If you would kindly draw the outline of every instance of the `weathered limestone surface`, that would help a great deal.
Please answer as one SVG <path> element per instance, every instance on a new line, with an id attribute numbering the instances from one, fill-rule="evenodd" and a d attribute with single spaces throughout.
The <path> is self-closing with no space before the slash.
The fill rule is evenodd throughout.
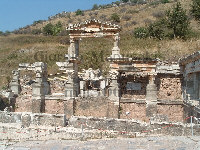
<path id="1" fill-rule="evenodd" d="M 169 123 L 165 122 L 151 122 L 147 123 L 134 120 L 118 119 L 108 119 L 102 118 L 88 117 L 73 117 L 69 119 L 69 125 L 72 125 L 73 127 L 80 128 L 82 124 L 86 124 L 86 127 L 84 128 L 91 129 L 111 130 L 123 132 L 137 132 L 139 136 L 140 135 L 143 135 L 141 134 L 145 132 L 143 131 L 148 131 L 152 130 L 152 132 L 146 133 L 150 135 L 152 134 L 150 133 L 156 134 L 160 134 L 177 136 L 177 135 L 181 136 L 186 135 L 191 135 L 191 128 L 190 124 L 174 123 L 173 125 Z M 199 130 L 200 131 L 197 125 L 193 125 L 194 127 L 195 136 L 200 134 Z"/>
<path id="2" fill-rule="evenodd" d="M 174 122 L 183 122 L 184 118 L 187 118 L 185 117 L 184 116 L 184 106 L 182 105 L 157 105 L 157 110 L 159 115 L 160 114 L 165 115 L 168 119 L 169 121 Z"/>
<path id="3" fill-rule="evenodd" d="M 45 103 L 45 113 L 54 114 L 64 114 L 64 101 L 59 99 L 57 100 L 46 100 Z"/>
<path id="4" fill-rule="evenodd" d="M 158 75 L 158 78 L 157 76 L 156 81 L 158 89 L 158 99 L 165 100 L 182 100 L 182 80 L 181 76 L 167 75 Z"/>
<path id="5" fill-rule="evenodd" d="M 75 102 L 75 114 L 73 115 L 80 116 L 86 116 L 103 117 L 114 118 L 118 118 L 118 114 L 119 106 L 117 105 L 115 105 L 115 103 L 104 97 L 99 97 L 97 98 L 91 98 L 83 99 L 85 98 L 76 99 Z"/>
<path id="6" fill-rule="evenodd" d="M 6 112 L 0 111 L 0 122 L 3 123 L 17 123 L 23 126 L 36 125 L 53 126 L 66 126 L 66 116 L 63 114 L 57 114 L 59 115 L 51 114 L 34 113 L 30 113 L 10 112 Z"/>
<path id="7" fill-rule="evenodd" d="M 123 119 L 134 119 L 142 121 L 144 121 L 148 122 L 149 120 L 149 119 L 146 115 L 146 104 L 144 103 L 120 103 L 120 118 Z"/>

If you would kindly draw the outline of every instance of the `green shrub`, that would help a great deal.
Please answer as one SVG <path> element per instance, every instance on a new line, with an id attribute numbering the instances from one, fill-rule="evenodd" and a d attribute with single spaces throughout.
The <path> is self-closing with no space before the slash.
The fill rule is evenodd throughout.
<path id="1" fill-rule="evenodd" d="M 164 4 L 169 3 L 169 0 L 161 0 L 161 3 Z"/>
<path id="2" fill-rule="evenodd" d="M 115 22 L 120 22 L 120 18 L 118 14 L 117 13 L 113 13 L 111 16 L 111 20 L 113 20 Z"/>
<path id="3" fill-rule="evenodd" d="M 50 23 L 47 24 L 47 25 L 43 27 L 43 34 L 48 35 L 53 35 L 53 25 Z"/>
<path id="4" fill-rule="evenodd" d="M 60 21 L 56 24 L 54 25 L 53 25 L 50 23 L 47 24 L 43 29 L 43 34 L 48 35 L 54 35 L 55 36 L 59 34 L 62 30 L 62 25 Z"/>
<path id="5" fill-rule="evenodd" d="M 59 34 L 62 30 L 62 25 L 60 21 L 55 25 L 54 25 L 52 29 L 53 31 L 53 35 L 55 36 Z"/>
<path id="6" fill-rule="evenodd" d="M 77 16 L 80 15 L 82 15 L 83 17 L 84 14 L 82 10 L 78 9 L 75 13 Z"/>
<path id="7" fill-rule="evenodd" d="M 149 36 L 148 33 L 148 29 L 144 27 L 139 27 L 138 29 L 137 27 L 134 31 L 134 37 L 137 38 L 147 38 Z"/>
<path id="8" fill-rule="evenodd" d="M 165 37 L 166 37 L 165 31 L 169 29 L 167 29 L 167 24 L 165 19 L 160 19 L 162 20 L 158 20 L 158 21 L 153 23 L 148 26 L 148 32 L 150 37 L 156 38 L 160 40 L 161 40 Z"/>
<path id="9" fill-rule="evenodd" d="M 200 0 L 192 0 L 191 10 L 190 11 L 193 17 L 198 21 L 199 21 L 200 24 Z"/>

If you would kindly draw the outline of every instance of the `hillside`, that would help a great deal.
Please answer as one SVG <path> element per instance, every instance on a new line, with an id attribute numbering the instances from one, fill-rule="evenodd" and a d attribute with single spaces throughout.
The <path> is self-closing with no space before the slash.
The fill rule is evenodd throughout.
<path id="1" fill-rule="evenodd" d="M 153 2 L 141 5 L 124 5 L 117 7 L 106 8 L 106 9 L 84 11 L 84 15 L 76 15 L 75 12 L 68 13 L 65 17 L 52 17 L 53 19 L 32 25 L 19 30 L 20 32 L 26 30 L 30 32 L 35 29 L 41 29 L 50 22 L 55 25 L 59 20 L 65 28 L 70 23 L 76 23 L 95 18 L 104 21 L 113 21 L 109 18 L 113 13 L 117 13 L 120 17 L 120 23 L 118 23 L 122 28 L 120 45 L 121 53 L 125 55 L 129 54 L 132 57 L 150 57 L 159 58 L 162 60 L 176 61 L 183 56 L 191 53 L 200 49 L 199 27 L 196 21 L 191 20 L 191 29 L 196 32 L 196 36 L 187 40 L 176 39 L 172 40 L 167 39 L 159 40 L 147 38 L 148 39 L 137 39 L 133 37 L 133 32 L 134 28 L 144 26 L 162 17 L 165 11 L 172 7 L 174 3 L 173 1 L 165 4 L 161 3 L 157 3 Z M 64 61 L 64 55 L 67 51 L 69 44 L 68 36 L 46 36 L 42 35 L 20 34 L 13 34 L 6 36 L 0 36 L 0 87 L 5 86 L 10 79 L 11 71 L 17 68 L 18 64 L 24 62 L 33 62 L 37 61 L 35 56 L 39 52 L 43 51 L 43 55 L 47 58 L 48 68 L 49 73 L 54 74 L 58 69 L 55 63 L 57 61 Z M 106 71 L 108 68 L 105 58 L 110 55 L 113 44 L 112 39 L 104 39 L 99 38 L 95 39 L 83 39 L 80 44 L 80 53 L 82 60 L 81 68 L 85 67 L 86 68 L 92 67 L 95 69 L 99 67 Z M 181 2 L 183 7 L 188 10 L 190 6 L 191 0 L 182 0 Z M 98 57 L 103 54 L 103 60 Z M 61 56 L 60 59 L 57 59 L 58 54 Z"/>

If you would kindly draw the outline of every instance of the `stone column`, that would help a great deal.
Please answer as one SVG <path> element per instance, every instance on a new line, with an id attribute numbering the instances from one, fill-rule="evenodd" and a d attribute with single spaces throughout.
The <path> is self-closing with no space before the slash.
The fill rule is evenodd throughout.
<path id="1" fill-rule="evenodd" d="M 13 93 L 17 95 L 20 94 L 21 90 L 21 88 L 19 78 L 20 74 L 18 70 L 14 70 L 13 72 L 12 70 L 13 78 L 10 83 L 10 89 L 13 91 L 11 92 L 15 92 Z"/>
<path id="2" fill-rule="evenodd" d="M 73 98 L 78 96 L 79 92 L 79 87 L 78 70 L 78 65 L 79 59 L 78 61 L 79 51 L 79 40 L 72 38 L 70 38 L 70 48 L 69 46 L 68 51 L 67 60 L 69 64 L 68 64 L 66 72 L 68 76 L 68 81 L 65 88 L 65 96 L 68 98 Z"/>
<path id="3" fill-rule="evenodd" d="M 154 84 L 155 76 L 156 75 L 149 75 L 149 83 L 146 88 L 146 113 L 147 116 L 151 117 L 155 114 L 157 114 L 157 88 L 155 82 Z"/>
<path id="4" fill-rule="evenodd" d="M 105 96 L 106 94 L 106 90 L 105 92 L 106 86 L 106 79 L 102 80 L 100 82 L 100 86 L 101 94 L 100 92 L 101 96 Z"/>
<path id="5" fill-rule="evenodd" d="M 36 78 L 35 82 L 32 86 L 32 112 L 35 113 L 41 113 L 45 111 L 45 100 L 44 89 L 44 85 L 42 81 L 42 76 L 40 71 L 36 71 Z"/>
<path id="6" fill-rule="evenodd" d="M 85 84 L 86 81 L 80 81 L 80 95 L 82 98 L 85 94 L 85 86 L 86 82 Z"/>
<path id="7" fill-rule="evenodd" d="M 115 33 L 114 40 L 114 46 L 112 50 L 112 55 L 109 57 L 113 58 L 117 58 L 115 59 L 120 58 L 122 57 L 120 54 L 119 41 L 120 40 L 119 33 L 117 33 L 116 35 Z"/>
<path id="8" fill-rule="evenodd" d="M 109 91 L 109 99 L 113 100 L 114 101 L 119 102 L 120 96 L 120 90 L 118 80 L 119 76 L 119 72 L 117 71 L 110 71 L 110 78 L 111 82 L 110 80 Z"/>
<path id="9" fill-rule="evenodd" d="M 70 45 L 68 49 L 68 53 L 67 57 L 68 55 L 68 60 L 70 60 L 72 58 L 77 58 L 79 55 L 79 40 L 72 38 L 70 38 Z"/>

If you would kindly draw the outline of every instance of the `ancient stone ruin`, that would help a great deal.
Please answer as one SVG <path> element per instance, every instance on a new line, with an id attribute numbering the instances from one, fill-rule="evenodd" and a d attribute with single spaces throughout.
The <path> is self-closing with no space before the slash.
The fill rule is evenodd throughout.
<path id="1" fill-rule="evenodd" d="M 191 115 L 198 116 L 198 112 L 200 92 L 199 84 L 200 72 L 199 62 L 200 60 L 200 53 L 198 52 L 180 60 L 179 62 L 163 62 L 158 59 L 138 59 L 123 57 L 120 53 L 119 43 L 120 37 L 119 33 L 121 29 L 118 25 L 104 23 L 98 20 L 87 20 L 85 22 L 68 26 L 66 30 L 69 30 L 70 40 L 70 45 L 68 49 L 68 54 L 65 55 L 66 62 L 56 62 L 63 74 L 58 77 L 53 77 L 47 74 L 47 65 L 42 62 L 36 62 L 32 64 L 19 64 L 19 69 L 13 72 L 13 78 L 10 84 L 10 96 L 6 95 L 12 101 L 11 105 L 13 109 L 10 111 L 19 112 L 46 113 L 47 114 L 64 114 L 68 119 L 72 116 L 85 116 L 102 117 L 124 119 L 133 119 L 148 122 L 154 120 L 154 121 L 183 122 L 186 117 Z M 108 75 L 104 76 L 98 68 L 98 70 L 88 69 L 78 73 L 78 67 L 80 62 L 79 55 L 79 43 L 81 38 L 97 38 L 104 37 L 113 38 L 114 45 L 111 54 L 107 59 L 110 64 L 110 71 Z M 23 72 L 32 72 L 32 77 Z"/>

